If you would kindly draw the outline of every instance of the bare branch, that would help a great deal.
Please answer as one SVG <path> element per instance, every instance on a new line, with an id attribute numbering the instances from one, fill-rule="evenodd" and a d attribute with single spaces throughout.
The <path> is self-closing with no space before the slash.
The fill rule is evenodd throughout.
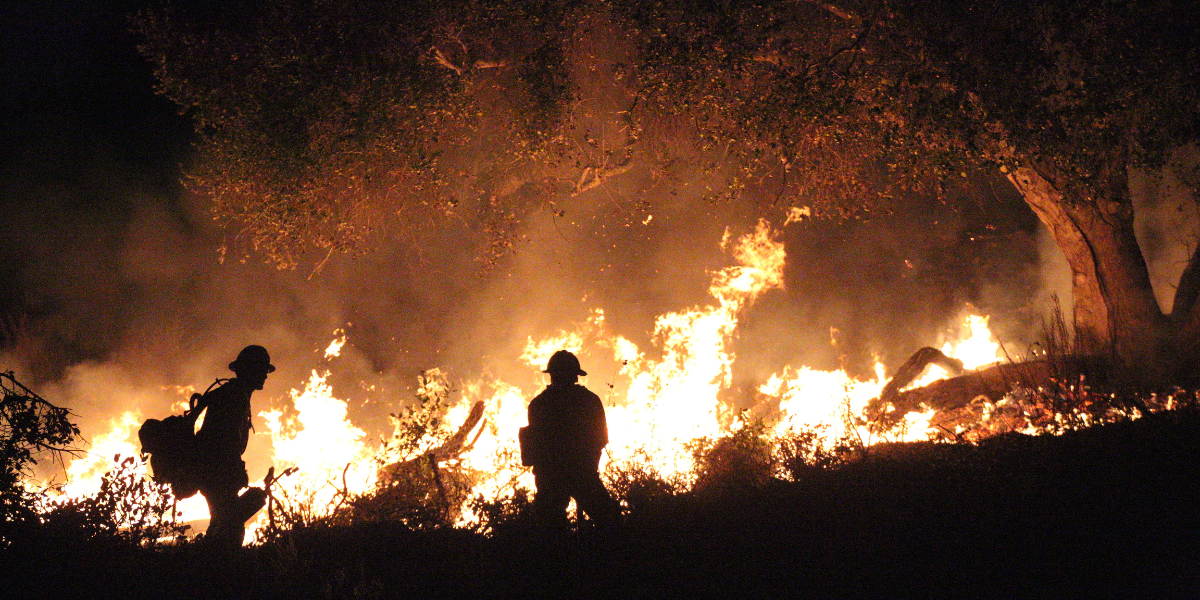
<path id="1" fill-rule="evenodd" d="M 464 73 L 462 68 L 452 63 L 440 49 L 436 47 L 431 48 L 435 62 L 449 69 L 453 70 L 456 74 L 461 76 Z"/>
<path id="2" fill-rule="evenodd" d="M 502 60 L 494 61 L 479 59 L 473 65 L 473 69 L 503 68 L 508 66 L 506 61 Z"/>
<path id="3" fill-rule="evenodd" d="M 800 0 L 800 1 L 817 6 L 844 20 L 861 20 L 861 18 L 854 13 L 830 3 L 825 2 L 821 2 L 818 0 Z"/>
<path id="4" fill-rule="evenodd" d="M 622 163 L 610 168 L 596 168 L 593 173 L 593 178 L 589 181 L 576 185 L 576 189 L 572 195 L 576 196 L 597 187 L 601 185 L 609 178 L 626 173 L 633 168 L 633 160 L 627 159 Z M 582 183 L 589 170 L 585 169 L 584 173 L 580 180 Z"/>

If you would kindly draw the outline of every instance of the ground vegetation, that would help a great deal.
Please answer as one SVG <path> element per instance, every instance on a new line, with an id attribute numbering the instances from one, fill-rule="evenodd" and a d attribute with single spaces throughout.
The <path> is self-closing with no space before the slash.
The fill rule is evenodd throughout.
<path id="1" fill-rule="evenodd" d="M 724 438 L 697 442 L 694 487 L 659 477 L 649 465 L 632 464 L 606 474 L 626 510 L 620 529 L 600 532 L 583 524 L 569 534 L 548 536 L 531 522 L 527 495 L 474 501 L 488 527 L 463 529 L 435 519 L 418 524 L 413 517 L 295 521 L 235 555 L 213 556 L 200 544 L 163 537 L 153 544 L 130 536 L 94 535 L 97 530 L 64 520 L 45 519 L 42 534 L 4 551 L 5 588 L 29 599 L 83 594 L 89 597 L 384 598 L 400 594 L 474 598 L 559 597 L 565 591 L 589 597 L 919 597 L 963 595 L 990 598 L 1189 596 L 1200 573 L 1191 558 L 1200 547 L 1194 504 L 1199 500 L 1200 396 L 1180 389 L 1168 398 L 1143 398 L 1147 413 L 1081 423 L 1062 417 L 1056 433 L 1001 432 L 973 443 L 923 443 L 859 446 L 850 439 L 831 444 L 816 432 L 801 432 L 771 445 L 752 424 Z M 132 464 L 125 461 L 114 480 Z"/>

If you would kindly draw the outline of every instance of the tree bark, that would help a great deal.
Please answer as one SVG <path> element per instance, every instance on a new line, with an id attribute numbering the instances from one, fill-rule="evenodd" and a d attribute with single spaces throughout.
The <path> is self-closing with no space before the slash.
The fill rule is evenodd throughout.
<path id="1" fill-rule="evenodd" d="M 1108 354 L 1152 380 L 1173 374 L 1179 369 L 1177 353 L 1173 352 L 1184 340 L 1172 330 L 1169 319 L 1160 310 L 1154 295 L 1145 261 L 1134 233 L 1132 204 L 1123 162 L 1116 160 L 1102 177 L 1096 199 L 1069 198 L 1054 180 L 1031 166 L 1018 167 L 1007 176 L 1049 230 L 1058 246 L 1064 253 L 1072 272 L 1076 350 L 1086 353 Z"/>
<path id="2" fill-rule="evenodd" d="M 1197 299 L 1200 295 L 1200 244 L 1197 244 L 1186 267 L 1181 275 L 1174 299 L 1171 318 L 1178 323 L 1184 322 L 1193 312 Z"/>

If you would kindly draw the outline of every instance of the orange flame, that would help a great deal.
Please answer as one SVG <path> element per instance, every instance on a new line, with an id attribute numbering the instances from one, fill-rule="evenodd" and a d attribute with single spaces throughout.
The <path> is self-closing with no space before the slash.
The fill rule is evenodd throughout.
<path id="1" fill-rule="evenodd" d="M 611 440 L 605 458 L 618 463 L 649 460 L 660 475 L 686 483 L 695 464 L 687 445 L 699 438 L 726 435 L 738 426 L 735 412 L 719 400 L 720 393 L 731 385 L 736 358 L 729 347 L 742 312 L 763 293 L 782 288 L 786 253 L 774 230 L 761 220 L 753 232 L 733 240 L 728 230 L 720 244 L 738 263 L 714 273 L 709 290 L 714 304 L 663 314 L 656 319 L 652 339 L 657 353 L 647 353 L 630 340 L 607 331 L 604 311 L 598 308 L 574 330 L 541 339 L 529 338 L 521 357 L 532 369 L 515 380 L 534 386 L 551 353 L 560 349 L 591 353 L 607 350 L 620 365 L 620 383 L 606 403 Z M 297 475 L 279 480 L 277 489 L 291 498 L 302 498 L 316 515 L 333 510 L 339 497 L 370 492 L 377 483 L 377 465 L 404 458 L 385 454 L 393 451 L 367 442 L 367 434 L 349 421 L 346 401 L 336 398 L 325 373 L 312 372 L 303 389 L 289 392 L 292 409 L 272 408 L 259 413 L 267 426 L 276 471 L 297 466 Z M 458 459 L 468 469 L 481 474 L 472 493 L 494 500 L 511 494 L 517 486 L 532 488 L 532 474 L 520 465 L 516 434 L 526 422 L 526 406 L 535 389 L 497 379 L 464 382 L 440 424 L 442 434 L 462 423 L 475 402 L 484 401 L 485 413 Z M 821 371 L 805 367 L 786 367 L 758 387 L 760 405 L 772 408 L 771 432 L 783 436 L 789 429 L 823 427 L 830 440 L 848 436 L 870 437 L 853 419 L 887 382 L 880 364 L 873 380 L 860 381 L 842 371 Z M 971 315 L 965 320 L 971 336 L 960 342 L 947 342 L 945 352 L 972 367 L 996 361 L 1000 350 L 987 329 L 987 318 Z M 128 412 L 113 424 L 111 432 L 94 440 L 95 454 L 101 457 L 137 452 L 130 440 L 139 416 Z M 102 463 L 90 459 L 72 462 L 68 471 L 69 493 L 82 493 L 89 481 L 98 481 Z M 905 439 L 924 438 L 929 415 L 912 415 Z M 325 351 L 325 359 L 337 358 L 347 338 L 340 328 Z M 201 496 L 194 497 L 183 512 L 189 519 L 207 517 Z M 460 518 L 463 523 L 475 522 L 478 517 L 465 511 Z M 439 385 L 440 378 L 431 378 L 425 385 Z M 250 532 L 266 518 L 262 514 Z M 946 376 L 935 372 L 925 378 Z"/>

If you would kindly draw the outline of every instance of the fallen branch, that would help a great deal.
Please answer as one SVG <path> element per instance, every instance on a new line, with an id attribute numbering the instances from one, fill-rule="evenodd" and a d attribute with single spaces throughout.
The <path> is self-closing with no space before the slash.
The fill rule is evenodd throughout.
<path id="1" fill-rule="evenodd" d="M 401 474 L 413 472 L 420 468 L 422 460 L 435 465 L 456 457 L 470 447 L 465 443 L 470 434 L 482 420 L 484 405 L 482 401 L 478 401 L 473 405 L 467 418 L 457 432 L 438 447 L 416 458 L 387 465 L 381 469 L 381 481 L 390 482 L 398 479 Z"/>
<path id="2" fill-rule="evenodd" d="M 894 404 L 901 389 L 908 386 L 915 379 L 931 364 L 941 366 L 954 375 L 961 375 L 963 371 L 963 361 L 948 357 L 940 351 L 931 347 L 924 347 L 915 352 L 897 371 L 893 377 L 882 390 L 878 401 L 882 403 Z"/>
<path id="3" fill-rule="evenodd" d="M 922 387 L 901 391 L 930 364 L 939 364 L 953 371 L 962 372 L 961 361 L 956 361 L 931 348 L 922 348 L 908 360 L 882 390 L 880 397 L 870 401 L 866 411 L 867 419 L 886 428 L 899 422 L 908 413 L 930 410 L 945 413 L 957 410 L 982 397 L 994 403 L 1018 388 L 1035 389 L 1048 387 L 1055 381 L 1067 381 L 1087 373 L 1104 373 L 1103 360 L 1095 357 L 1077 357 L 1045 358 L 1016 363 L 996 364 L 982 369 L 934 382 Z"/>

